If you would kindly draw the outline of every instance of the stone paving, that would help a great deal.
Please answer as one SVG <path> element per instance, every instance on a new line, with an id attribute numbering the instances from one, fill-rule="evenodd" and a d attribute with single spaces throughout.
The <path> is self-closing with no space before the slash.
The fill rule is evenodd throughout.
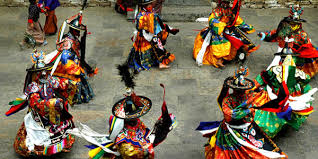
<path id="1" fill-rule="evenodd" d="M 222 120 L 222 115 L 217 105 L 216 99 L 225 78 L 232 75 L 237 66 L 234 62 L 229 64 L 223 69 L 217 69 L 211 66 L 197 67 L 192 57 L 192 49 L 195 36 L 204 25 L 199 23 L 167 22 L 172 26 L 181 30 L 177 36 L 170 36 L 166 48 L 176 55 L 176 60 L 170 69 L 160 70 L 156 68 L 140 73 L 136 79 L 137 84 L 136 91 L 138 95 L 145 95 L 153 100 L 153 109 L 141 119 L 151 128 L 160 114 L 160 109 L 163 91 L 159 85 L 161 83 L 165 84 L 167 95 L 166 99 L 170 112 L 175 114 L 178 120 L 178 126 L 169 135 L 165 142 L 155 149 L 157 159 L 197 159 L 204 158 L 204 152 L 203 145 L 208 141 L 198 133 L 194 131 L 200 121 L 207 121 Z M 87 60 L 91 63 L 95 63 L 100 69 L 99 74 L 90 80 L 96 95 L 95 99 L 88 104 L 76 105 L 69 110 L 74 116 L 74 120 L 77 124 L 81 122 L 88 125 L 95 130 L 101 133 L 108 133 L 108 118 L 111 114 L 111 107 L 117 100 L 121 98 L 125 88 L 118 75 L 115 65 L 121 63 L 126 59 L 132 44 L 130 40 L 134 27 L 131 22 L 127 22 L 125 17 L 116 13 L 110 8 L 97 8 L 85 9 L 83 20 L 92 34 L 88 36 L 87 45 Z M 0 158 L 9 159 L 20 158 L 13 150 L 13 144 L 17 131 L 23 120 L 26 110 L 9 117 L 3 114 L 9 109 L 8 102 L 21 95 L 22 91 L 26 68 L 30 66 L 30 54 L 32 49 L 19 50 L 18 43 L 22 38 L 26 27 L 27 8 L 0 8 L 0 88 L 1 92 L 0 97 L 0 150 Z M 313 159 L 318 152 L 318 113 L 314 112 L 298 132 L 288 128 L 273 140 L 288 154 L 290 159 Z M 280 19 L 288 14 L 288 10 L 284 9 L 262 10 L 247 10 L 243 9 L 240 14 L 248 23 L 253 24 L 258 31 L 276 28 Z M 260 42 L 254 33 L 249 37 L 257 44 L 261 44 L 261 48 L 249 57 L 247 63 L 250 69 L 250 74 L 249 78 L 253 78 L 269 65 L 277 48 L 276 44 Z M 309 34 L 314 44 L 318 46 L 318 31 L 317 9 L 306 9 L 302 17 L 308 21 L 303 27 Z M 62 153 L 51 158 L 79 159 L 86 159 L 88 150 L 84 145 L 88 143 L 82 139 L 77 138 L 76 142 L 70 153 Z M 59 19 L 58 25 L 61 25 L 63 20 L 76 13 L 80 8 L 57 8 L 57 15 Z M 48 52 L 55 50 L 56 36 L 47 37 L 48 46 L 38 48 Z M 316 78 L 311 81 L 312 87 L 318 87 L 318 82 Z M 43 25 L 45 17 L 41 14 L 41 21 Z M 318 105 L 315 100 L 314 106 Z"/>

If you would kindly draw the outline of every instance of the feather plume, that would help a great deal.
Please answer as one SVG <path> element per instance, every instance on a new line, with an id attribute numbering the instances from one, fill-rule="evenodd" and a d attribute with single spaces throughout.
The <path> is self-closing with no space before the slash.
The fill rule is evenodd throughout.
<path id="1" fill-rule="evenodd" d="M 122 78 L 121 81 L 124 82 L 126 87 L 131 88 L 133 89 L 135 86 L 134 78 L 134 74 L 131 74 L 129 70 L 129 67 L 127 63 L 123 63 L 125 64 L 119 65 L 117 67 L 118 71 L 119 69 L 119 74 L 121 77 Z"/>

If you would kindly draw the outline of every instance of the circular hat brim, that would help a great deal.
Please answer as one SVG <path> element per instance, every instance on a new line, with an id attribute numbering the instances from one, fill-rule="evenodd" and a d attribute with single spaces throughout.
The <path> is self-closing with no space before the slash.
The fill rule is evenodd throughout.
<path id="1" fill-rule="evenodd" d="M 85 29 L 84 25 L 80 25 L 80 27 L 76 26 L 72 24 L 67 23 L 68 26 L 74 29 L 81 31 L 85 31 Z"/>
<path id="2" fill-rule="evenodd" d="M 287 16 L 286 21 L 291 22 L 298 22 L 296 23 L 308 22 L 306 20 L 302 19 L 294 19 L 290 17 L 288 17 Z"/>
<path id="3" fill-rule="evenodd" d="M 276 53 L 273 55 L 285 56 L 289 55 L 294 56 L 299 56 L 301 54 L 297 53 L 287 54 L 279 52 L 280 53 Z"/>
<path id="4" fill-rule="evenodd" d="M 144 5 L 149 4 L 155 1 L 156 0 L 152 0 L 148 2 L 139 2 L 140 5 Z"/>
<path id="5" fill-rule="evenodd" d="M 149 112 L 152 106 L 152 102 L 149 98 L 142 96 L 137 96 L 142 99 L 139 101 L 144 105 L 140 106 L 139 106 L 137 110 L 128 114 L 125 113 L 125 116 L 120 115 L 119 112 L 118 111 L 123 103 L 121 102 L 125 102 L 126 98 L 124 98 L 115 103 L 112 109 L 112 114 L 118 118 L 123 119 L 132 119 L 141 118 L 139 117 L 143 116 Z M 123 106 L 125 107 L 125 103 Z M 117 111 L 118 113 L 116 113 Z"/>
<path id="6" fill-rule="evenodd" d="M 234 80 L 234 78 L 232 77 L 228 77 L 225 81 L 224 83 L 229 87 L 233 89 L 240 90 L 247 90 L 252 89 L 255 85 L 255 83 L 251 80 L 247 78 L 245 78 L 245 79 L 247 83 L 247 85 L 245 86 L 238 86 L 233 84 Z"/>
<path id="7" fill-rule="evenodd" d="M 34 66 L 33 64 L 32 68 L 26 69 L 27 72 L 37 72 L 45 70 L 52 70 L 53 66 L 54 65 L 47 65 L 43 67 L 39 68 L 34 67 Z"/>

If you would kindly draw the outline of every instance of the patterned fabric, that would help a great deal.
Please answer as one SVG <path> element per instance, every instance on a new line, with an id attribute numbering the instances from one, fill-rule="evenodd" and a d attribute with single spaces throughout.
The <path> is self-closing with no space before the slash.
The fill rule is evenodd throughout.
<path id="1" fill-rule="evenodd" d="M 33 156 L 48 156 L 61 152 L 69 152 L 72 147 L 75 140 L 74 136 L 69 134 L 61 140 L 58 142 L 49 146 L 35 146 L 35 148 L 33 151 L 29 151 L 26 145 L 26 138 L 27 134 L 24 123 L 23 122 L 18 132 L 13 146 L 16 152 L 22 156 L 26 157 Z"/>
<path id="2" fill-rule="evenodd" d="M 235 158 L 239 159 L 258 158 L 268 158 L 269 154 L 273 155 L 272 152 L 278 152 L 274 155 L 284 154 L 280 149 L 280 148 L 276 146 L 271 139 L 267 137 L 265 133 L 253 122 L 253 111 L 249 107 L 250 104 L 244 105 L 241 104 L 251 96 L 247 95 L 238 96 L 232 95 L 228 95 L 223 101 L 222 106 L 222 110 L 224 115 L 224 119 L 219 126 L 216 133 L 211 134 L 209 142 L 205 148 L 205 156 L 207 159 L 222 158 L 226 159 Z"/>
<path id="3" fill-rule="evenodd" d="M 60 53 L 61 59 L 53 75 L 59 78 L 61 84 L 64 87 L 58 90 L 59 94 L 61 95 L 72 105 L 76 103 L 80 104 L 81 103 L 87 103 L 93 98 L 94 94 L 92 89 L 88 81 L 88 78 L 85 71 L 80 64 L 80 41 L 76 38 L 71 35 L 69 32 L 61 42 L 57 44 L 58 50 Z"/>
<path id="4" fill-rule="evenodd" d="M 154 154 L 153 149 L 152 147 L 147 149 L 141 149 L 130 143 L 122 143 L 118 146 L 118 150 L 120 153 L 122 158 L 125 159 L 145 159 L 143 158 L 147 157 L 147 159 L 154 159 Z"/>
<path id="5" fill-rule="evenodd" d="M 209 27 L 203 29 L 197 36 L 194 43 L 193 55 L 194 59 L 196 59 L 200 51 L 203 46 L 204 40 L 208 37 L 208 33 L 211 38 L 204 54 L 202 64 L 211 65 L 216 67 L 220 66 L 216 63 L 223 63 L 223 60 L 232 61 L 236 55 L 237 50 L 242 46 L 244 46 L 245 50 L 250 53 L 256 50 L 249 41 L 244 41 L 240 34 L 236 32 L 227 32 L 229 31 L 223 32 L 226 30 L 226 26 L 230 25 L 234 16 L 231 9 L 225 9 L 221 7 L 216 7 L 212 12 L 209 18 Z M 238 16 L 238 17 L 234 26 L 239 28 L 246 33 L 251 33 L 255 31 L 253 27 L 247 24 Z"/>
<path id="6" fill-rule="evenodd" d="M 135 126 L 131 126 L 126 123 L 123 129 L 118 135 L 114 142 L 118 149 L 121 155 L 124 159 L 142 159 L 146 156 L 150 158 L 154 158 L 154 152 L 153 147 L 149 140 L 147 138 L 148 134 L 149 136 L 150 131 L 139 118 L 135 120 L 138 122 Z"/>
<path id="7" fill-rule="evenodd" d="M 261 110 L 256 110 L 254 119 L 257 124 L 261 127 L 268 136 L 272 138 L 275 137 L 278 132 L 282 129 L 285 124 L 287 124 L 298 130 L 302 124 L 307 118 L 309 114 L 301 115 L 303 111 L 307 112 L 307 110 L 301 111 L 293 111 L 291 120 L 287 120 L 279 118 L 274 112 L 269 112 Z M 278 91 L 280 87 L 282 79 L 282 72 L 278 72 L 278 70 L 281 70 L 282 66 L 275 66 L 270 69 L 266 71 L 264 71 L 259 75 L 257 77 L 254 81 L 257 85 L 252 89 L 258 91 L 259 96 L 256 98 L 254 103 L 257 105 L 263 105 L 271 100 L 268 94 L 267 85 L 271 88 L 274 94 L 278 95 Z M 289 92 L 292 97 L 296 97 L 308 92 L 311 90 L 311 86 L 308 84 L 310 80 L 310 76 L 305 74 L 304 78 L 296 75 L 296 66 L 288 66 L 289 72 L 287 83 L 288 88 Z M 313 108 L 308 108 L 311 109 Z"/>
<path id="8" fill-rule="evenodd" d="M 45 38 L 45 34 L 39 21 L 35 21 L 37 22 L 28 23 L 27 25 L 26 34 L 30 36 L 34 39 L 36 43 L 41 44 L 44 42 Z M 33 24 L 33 27 L 30 25 Z"/>
<path id="9" fill-rule="evenodd" d="M 293 51 L 293 53 L 297 53 L 301 54 L 297 57 L 294 57 L 294 61 L 296 62 L 297 68 L 299 68 L 312 77 L 317 73 L 318 67 L 318 50 L 312 44 L 310 39 L 308 35 L 302 28 L 302 24 L 299 24 L 299 28 L 295 30 L 293 30 L 293 26 L 287 22 L 286 18 L 281 21 L 279 25 L 279 29 L 265 32 L 265 37 L 264 41 L 269 42 L 278 42 L 279 47 L 284 48 L 286 42 L 284 41 L 285 37 L 292 38 L 295 40 L 289 44 L 291 47 Z"/>
<path id="10" fill-rule="evenodd" d="M 65 107 L 63 100 L 59 98 L 54 98 L 53 93 L 53 88 L 57 88 L 59 84 L 56 78 L 50 76 L 48 77 L 49 81 L 45 85 L 43 84 L 40 85 L 34 82 L 33 82 L 26 88 L 25 93 L 28 97 L 28 101 L 30 116 L 33 122 L 32 124 L 30 120 L 24 120 L 18 132 L 14 145 L 15 151 L 19 154 L 26 157 L 31 156 L 49 156 L 61 152 L 68 152 L 71 148 L 75 140 L 73 136 L 69 134 L 65 134 L 65 131 L 69 129 L 74 127 L 73 122 L 70 115 Z M 31 139 L 26 137 L 29 135 L 36 136 L 36 131 L 26 131 L 30 129 L 24 125 L 35 124 L 37 126 L 42 128 L 44 132 L 49 138 L 49 145 L 43 144 L 38 145 L 34 142 L 26 141 Z M 30 145 L 34 146 L 34 149 L 30 149 Z M 46 144 L 48 142 L 45 140 Z"/>
<path id="11" fill-rule="evenodd" d="M 131 67 L 138 71 L 145 70 L 149 70 L 152 66 L 156 66 L 160 63 L 166 64 L 166 65 L 174 61 L 175 57 L 174 54 L 169 53 L 163 46 L 165 45 L 165 42 L 169 34 L 166 29 L 159 24 L 162 23 L 160 17 L 156 14 L 152 12 L 147 12 L 143 10 L 137 15 L 136 22 L 136 27 L 138 32 L 135 38 L 134 43 L 127 60 L 130 67 Z M 152 35 L 153 37 L 147 40 L 145 37 L 145 33 Z"/>
<path id="12" fill-rule="evenodd" d="M 40 16 L 41 9 L 36 5 L 35 4 L 31 4 L 29 7 L 29 14 L 28 16 L 29 22 L 38 22 L 38 20 Z"/>

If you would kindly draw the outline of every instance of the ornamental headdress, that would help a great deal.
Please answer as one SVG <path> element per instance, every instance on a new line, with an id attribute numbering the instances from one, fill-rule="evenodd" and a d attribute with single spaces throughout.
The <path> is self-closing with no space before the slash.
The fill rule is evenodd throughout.
<path id="1" fill-rule="evenodd" d="M 152 106 L 152 102 L 149 98 L 142 96 L 137 96 L 133 91 L 134 85 L 135 87 L 134 76 L 129 71 L 129 67 L 126 63 L 122 65 L 116 66 L 119 71 L 119 75 L 121 75 L 122 79 L 126 86 L 126 93 L 125 95 L 126 97 L 122 99 L 115 103 L 112 109 L 112 112 L 115 117 L 122 119 L 135 119 L 140 117 L 148 113 L 150 110 Z"/>
<path id="2" fill-rule="evenodd" d="M 31 72 L 37 72 L 45 70 L 51 70 L 53 66 L 53 64 L 51 63 L 47 65 L 44 62 L 45 57 L 45 53 L 43 51 L 39 51 L 36 49 L 34 49 L 32 54 L 31 55 L 31 60 L 33 64 L 31 68 L 26 69 L 26 71 Z"/>
<path id="3" fill-rule="evenodd" d="M 82 24 L 82 22 L 83 14 L 81 10 L 79 13 L 73 16 L 66 20 L 67 25 L 72 28 L 80 31 L 82 30 L 82 31 L 86 29 L 85 25 Z"/>
<path id="4" fill-rule="evenodd" d="M 230 27 L 234 26 L 239 15 L 241 4 L 242 0 L 218 0 L 218 5 L 223 8 L 225 7 L 229 7 L 229 3 L 233 2 L 232 5 L 231 9 L 233 14 L 233 18 L 230 25 L 226 27 Z"/>
<path id="5" fill-rule="evenodd" d="M 290 22 L 294 22 L 299 23 L 306 22 L 306 20 L 300 18 L 300 17 L 303 13 L 304 10 L 303 7 L 295 6 L 297 7 L 293 6 L 290 8 L 288 19 Z"/>
<path id="6" fill-rule="evenodd" d="M 61 41 L 63 38 L 64 33 L 65 29 L 66 26 L 70 26 L 69 27 L 79 31 L 85 31 L 87 29 L 85 25 L 82 24 L 83 12 L 83 11 L 87 6 L 87 0 L 83 0 L 82 5 L 82 7 L 80 11 L 76 14 L 69 18 L 64 21 L 60 28 L 58 32 L 57 42 L 61 42 Z"/>
<path id="7" fill-rule="evenodd" d="M 228 77 L 224 82 L 227 86 L 233 89 L 240 90 L 247 90 L 252 89 L 255 85 L 253 81 L 245 77 L 247 77 L 249 73 L 249 72 L 247 67 L 240 66 L 235 72 L 233 77 Z"/>
<path id="8" fill-rule="evenodd" d="M 24 109 L 28 106 L 28 101 L 27 103 L 28 96 L 30 93 L 38 91 L 37 83 L 35 82 L 47 83 L 47 80 L 41 79 L 40 78 L 41 76 L 45 76 L 46 75 L 46 71 L 50 71 L 52 69 L 53 65 L 45 65 L 44 61 L 45 55 L 44 51 L 39 51 L 35 49 L 34 49 L 32 54 L 31 55 L 31 60 L 33 64 L 31 68 L 26 69 L 27 73 L 25 80 L 23 91 L 24 95 L 20 96 L 21 97 L 15 98 L 17 99 L 8 103 L 12 107 L 6 112 L 6 116 L 9 116 Z"/>

